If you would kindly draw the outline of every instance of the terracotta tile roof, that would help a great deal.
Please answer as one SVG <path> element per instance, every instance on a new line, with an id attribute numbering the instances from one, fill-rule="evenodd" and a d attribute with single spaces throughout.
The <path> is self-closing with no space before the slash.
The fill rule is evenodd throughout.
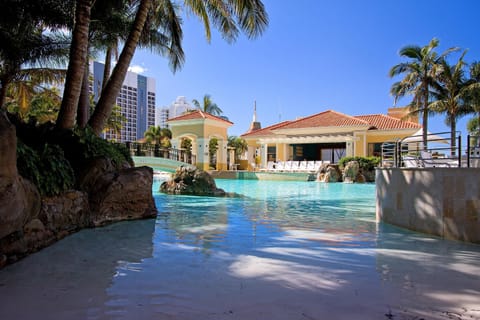
<path id="1" fill-rule="evenodd" d="M 258 136 L 269 135 L 273 134 L 272 130 L 277 129 L 287 124 L 291 123 L 291 121 L 284 121 L 279 123 L 260 129 L 247 133 L 241 135 L 241 137 L 247 137 Z"/>
<path id="2" fill-rule="evenodd" d="M 218 121 L 226 122 L 230 124 L 234 124 L 230 121 L 222 118 L 199 110 L 194 111 L 190 112 L 184 114 L 167 120 L 167 122 L 178 121 L 186 120 L 203 119 L 210 119 Z"/>
<path id="3" fill-rule="evenodd" d="M 404 121 L 393 117 L 382 114 L 374 114 L 372 115 L 367 115 L 355 116 L 355 118 L 368 122 L 368 123 L 375 128 L 371 128 L 374 129 L 383 130 L 390 129 L 404 129 L 421 128 L 422 126 L 417 123 L 408 121 Z"/>
<path id="4" fill-rule="evenodd" d="M 367 121 L 360 119 L 341 113 L 332 110 L 328 110 L 323 112 L 309 116 L 293 121 L 286 125 L 280 129 L 296 129 L 300 128 L 323 127 L 330 127 L 353 126 L 368 126 L 369 124 Z"/>

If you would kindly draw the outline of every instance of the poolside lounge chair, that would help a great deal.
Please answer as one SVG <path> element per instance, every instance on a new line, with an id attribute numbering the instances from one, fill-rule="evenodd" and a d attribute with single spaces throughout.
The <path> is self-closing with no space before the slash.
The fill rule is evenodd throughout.
<path id="1" fill-rule="evenodd" d="M 295 172 L 297 172 L 299 169 L 299 161 L 291 161 L 291 164 L 290 171 Z"/>
<path id="2" fill-rule="evenodd" d="M 300 161 L 298 167 L 298 171 L 305 172 L 307 171 L 307 163 L 309 162 L 305 161 Z"/>
<path id="3" fill-rule="evenodd" d="M 274 171 L 284 171 L 286 166 L 285 163 L 285 161 L 278 161 L 277 163 Z"/>
<path id="4" fill-rule="evenodd" d="M 315 170 L 315 161 L 308 161 L 307 164 L 306 170 L 310 172 L 314 172 Z"/>
<path id="5" fill-rule="evenodd" d="M 409 168 L 415 168 L 419 167 L 418 161 L 416 157 L 412 156 L 405 156 L 402 158 L 404 167 Z"/>
<path id="6" fill-rule="evenodd" d="M 425 167 L 454 167 L 458 166 L 458 161 L 454 159 L 446 158 L 433 158 L 432 154 L 429 152 L 425 151 L 421 151 L 420 153 L 420 157 L 418 160 L 420 166 Z"/>
<path id="7" fill-rule="evenodd" d="M 268 161 L 267 163 L 267 167 L 265 168 L 261 168 L 260 171 L 274 171 L 275 169 L 275 163 L 272 161 Z"/>
<path id="8" fill-rule="evenodd" d="M 315 161 L 314 170 L 314 172 L 317 172 L 320 168 L 323 165 L 321 164 L 327 163 L 327 161 L 317 160 L 319 161 Z"/>

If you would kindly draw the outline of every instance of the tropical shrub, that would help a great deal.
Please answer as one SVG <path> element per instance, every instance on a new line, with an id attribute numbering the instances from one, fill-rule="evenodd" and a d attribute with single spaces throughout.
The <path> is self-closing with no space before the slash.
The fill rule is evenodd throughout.
<path id="1" fill-rule="evenodd" d="M 133 161 L 131 157 L 130 152 L 125 145 L 113 143 L 97 136 L 89 127 L 85 129 L 80 129 L 75 131 L 75 135 L 77 142 L 73 144 L 76 153 L 81 161 L 101 157 L 106 157 L 112 160 L 115 165 L 119 168 L 126 162 L 133 166 Z M 75 161 L 70 156 L 70 161 Z"/>
<path id="2" fill-rule="evenodd" d="M 369 157 L 353 156 L 355 157 L 350 156 L 348 157 L 344 157 L 339 160 L 339 167 L 343 169 L 344 167 L 345 169 L 346 164 L 351 161 L 357 161 L 359 164 L 359 168 L 364 171 L 369 171 L 374 170 L 374 168 L 378 166 L 380 162 L 380 158 L 378 157 Z"/>
<path id="3" fill-rule="evenodd" d="M 17 168 L 20 175 L 29 180 L 36 185 L 41 195 L 49 196 L 56 195 L 73 187 L 75 180 L 74 172 L 69 162 L 65 157 L 62 149 L 58 145 L 46 144 L 38 151 L 31 148 L 19 140 L 17 141 Z"/>

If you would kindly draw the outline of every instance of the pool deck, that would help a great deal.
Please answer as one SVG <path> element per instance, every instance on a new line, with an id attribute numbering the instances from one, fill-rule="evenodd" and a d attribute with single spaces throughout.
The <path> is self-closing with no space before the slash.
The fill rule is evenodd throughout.
<path id="1" fill-rule="evenodd" d="M 216 179 L 229 179 L 252 180 L 257 180 L 290 181 L 315 181 L 317 176 L 313 173 L 303 172 L 278 172 L 256 171 L 237 170 L 225 171 L 212 170 L 208 172 Z"/>

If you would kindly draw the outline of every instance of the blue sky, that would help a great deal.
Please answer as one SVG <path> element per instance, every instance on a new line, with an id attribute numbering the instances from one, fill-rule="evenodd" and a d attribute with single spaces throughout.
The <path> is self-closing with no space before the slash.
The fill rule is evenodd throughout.
<path id="1" fill-rule="evenodd" d="M 285 120 L 290 120 L 331 109 L 351 115 L 385 113 L 394 101 L 389 91 L 395 80 L 388 77 L 389 68 L 403 61 L 398 54 L 399 49 L 406 45 L 426 45 L 434 36 L 440 40 L 439 52 L 454 46 L 469 50 L 465 59 L 468 63 L 480 59 L 480 51 L 478 15 L 480 4 L 479 0 L 404 0 L 400 1 L 384 0 L 338 0 L 334 1 L 312 0 L 263 0 L 270 18 L 269 26 L 263 36 L 254 40 L 249 40 L 242 36 L 233 44 L 228 44 L 215 32 L 209 45 L 205 39 L 202 26 L 195 17 L 187 17 L 184 21 L 184 50 L 186 54 L 186 62 L 183 68 L 174 75 L 170 70 L 166 59 L 144 51 L 137 51 L 132 64 L 144 70 L 143 75 L 156 78 L 157 96 L 157 106 L 168 106 L 178 96 L 186 96 L 187 100 L 201 99 L 207 92 L 234 124 L 229 130 L 229 135 L 239 135 L 247 131 L 252 119 L 254 100 L 257 104 L 257 116 L 263 127 Z M 443 122 L 443 117 L 433 117 L 428 130 L 436 132 L 449 130 Z M 466 121 L 462 120 L 458 130 L 464 130 Z M 453 55 L 451 59 L 456 60 L 459 55 Z"/>

